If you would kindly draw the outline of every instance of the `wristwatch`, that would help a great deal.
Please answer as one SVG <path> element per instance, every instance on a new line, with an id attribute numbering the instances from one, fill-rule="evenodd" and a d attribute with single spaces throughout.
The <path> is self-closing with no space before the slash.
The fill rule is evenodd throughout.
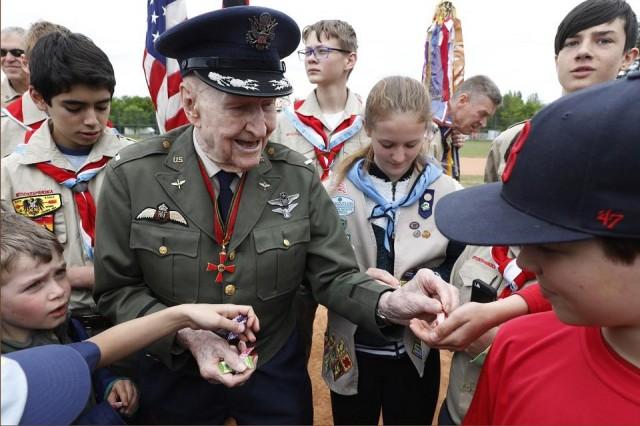
<path id="1" fill-rule="evenodd" d="M 386 316 L 385 316 L 381 313 L 380 312 L 378 308 L 376 308 L 375 315 L 376 322 L 379 327 L 385 327 L 391 325 L 391 323 Z"/>

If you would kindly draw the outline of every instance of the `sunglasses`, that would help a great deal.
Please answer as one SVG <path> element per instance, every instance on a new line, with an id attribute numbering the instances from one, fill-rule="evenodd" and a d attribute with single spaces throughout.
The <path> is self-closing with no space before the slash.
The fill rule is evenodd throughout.
<path id="1" fill-rule="evenodd" d="M 26 52 L 22 49 L 17 48 L 11 49 L 6 49 L 2 48 L 1 47 L 0 52 L 1 57 L 5 57 L 8 53 L 10 53 L 16 58 L 18 58 Z"/>

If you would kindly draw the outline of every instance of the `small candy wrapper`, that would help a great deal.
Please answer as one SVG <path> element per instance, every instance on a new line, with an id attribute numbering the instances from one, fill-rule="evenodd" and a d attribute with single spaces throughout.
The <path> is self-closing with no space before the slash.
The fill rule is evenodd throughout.
<path id="1" fill-rule="evenodd" d="M 219 329 L 215 331 L 216 334 L 230 342 L 238 339 L 240 337 L 235 333 L 225 329 Z M 244 324 L 246 327 L 246 324 L 248 317 L 244 315 L 240 314 L 233 319 L 235 322 Z"/>
<path id="2" fill-rule="evenodd" d="M 218 364 L 219 371 L 223 374 L 229 374 L 227 373 L 235 374 L 235 371 L 224 361 L 220 361 Z M 255 364 L 252 357 L 250 356 L 241 356 L 246 366 L 251 369 L 255 369 Z"/>

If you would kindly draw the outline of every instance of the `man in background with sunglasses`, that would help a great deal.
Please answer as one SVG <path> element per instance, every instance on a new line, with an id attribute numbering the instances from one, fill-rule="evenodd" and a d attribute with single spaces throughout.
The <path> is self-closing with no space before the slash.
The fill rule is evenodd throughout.
<path id="1" fill-rule="evenodd" d="M 19 97 L 27 90 L 29 83 L 28 75 L 23 69 L 21 61 L 21 57 L 24 53 L 25 49 L 25 38 L 26 32 L 23 28 L 17 27 L 7 27 L 2 30 L 0 36 L 1 58 L 1 69 L 5 76 L 2 80 L 1 85 L 1 97 L 2 107 L 4 107 L 13 100 Z"/>
<path id="2" fill-rule="evenodd" d="M 295 100 L 293 106 L 283 110 L 279 115 L 277 127 L 270 140 L 280 143 L 308 157 L 308 163 L 314 163 L 326 188 L 330 173 L 345 157 L 367 144 L 369 140 L 366 134 L 362 129 L 364 108 L 361 98 L 347 87 L 347 83 L 357 61 L 357 37 L 354 29 L 348 22 L 337 20 L 322 20 L 303 28 L 302 39 L 305 47 L 297 52 L 300 60 L 304 62 L 309 82 L 317 86 L 304 100 Z M 307 287 L 303 283 L 298 292 L 295 302 L 298 328 L 304 344 L 308 361 L 312 342 L 313 326 L 317 304 Z"/>

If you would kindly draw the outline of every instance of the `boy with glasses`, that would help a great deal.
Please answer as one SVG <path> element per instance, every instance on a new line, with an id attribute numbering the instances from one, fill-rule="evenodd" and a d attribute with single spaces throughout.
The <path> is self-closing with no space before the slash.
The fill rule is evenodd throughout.
<path id="1" fill-rule="evenodd" d="M 24 53 L 25 45 L 25 29 L 18 27 L 8 27 L 3 29 L 0 35 L 1 59 L 1 68 L 5 76 L 1 84 L 1 97 L 2 107 L 4 107 L 13 100 L 17 98 L 28 89 L 28 75 L 24 72 L 21 62 L 21 58 Z"/>
<path id="2" fill-rule="evenodd" d="M 363 129 L 363 114 L 364 106 L 360 97 L 347 87 L 347 83 L 357 61 L 357 39 L 355 31 L 348 22 L 337 20 L 322 20 L 303 28 L 302 37 L 305 47 L 297 53 L 304 62 L 309 82 L 317 86 L 304 100 L 296 100 L 292 108 L 286 109 L 279 115 L 277 127 L 272 136 L 271 141 L 283 144 L 307 157 L 309 163 L 314 163 L 326 188 L 331 171 L 346 157 L 367 144 L 369 140 Z M 296 298 L 296 308 L 298 327 L 304 341 L 307 359 L 311 348 L 313 322 L 317 305 L 307 288 L 302 285 Z"/>

